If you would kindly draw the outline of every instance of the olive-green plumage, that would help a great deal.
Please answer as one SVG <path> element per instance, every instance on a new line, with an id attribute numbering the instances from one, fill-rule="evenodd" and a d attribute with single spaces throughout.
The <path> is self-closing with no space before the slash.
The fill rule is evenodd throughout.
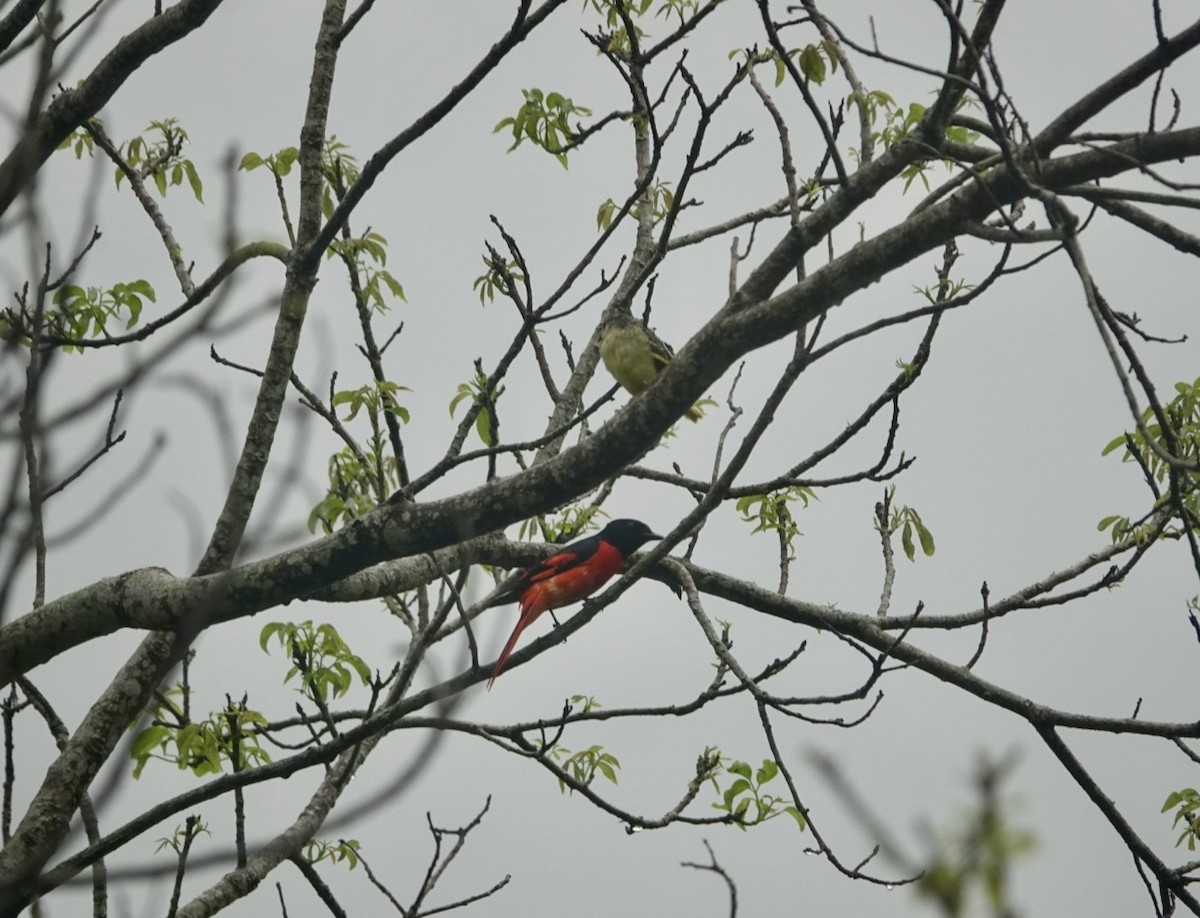
<path id="1" fill-rule="evenodd" d="M 672 358 L 673 350 L 641 321 L 626 313 L 618 313 L 607 322 L 601 335 L 600 354 L 605 366 L 618 383 L 633 395 L 639 395 L 655 380 Z M 694 406 L 683 415 L 695 423 L 702 416 L 702 412 Z"/>

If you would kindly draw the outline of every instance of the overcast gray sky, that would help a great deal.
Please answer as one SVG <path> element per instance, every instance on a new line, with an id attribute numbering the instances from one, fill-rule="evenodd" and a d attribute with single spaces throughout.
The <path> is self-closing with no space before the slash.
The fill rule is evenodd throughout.
<path id="1" fill-rule="evenodd" d="M 893 609 L 953 613 L 977 607 L 982 580 L 1000 597 L 1107 544 L 1095 524 L 1108 513 L 1140 514 L 1147 502 L 1137 469 L 1099 451 L 1131 422 L 1074 275 L 1062 257 L 1006 280 L 974 307 L 947 316 L 923 381 L 904 398 L 899 448 L 919 460 L 898 482 L 898 502 L 916 506 L 938 540 L 935 557 L 900 563 Z M 387 358 L 390 377 L 410 388 L 409 465 L 422 470 L 445 449 L 449 402 L 477 356 L 490 366 L 511 335 L 515 317 L 501 302 L 482 309 L 472 287 L 493 213 L 520 242 L 540 292 L 550 291 L 595 237 L 598 204 L 628 194 L 633 168 L 629 130 L 618 126 L 572 156 L 569 171 L 527 145 L 509 155 L 492 125 L 518 108 L 521 88 L 555 89 L 600 112 L 626 104 L 625 90 L 578 32 L 597 20 L 569 3 L 438 128 L 387 169 L 352 222 L 388 237 L 391 269 L 408 294 L 380 327 L 406 326 Z M 714 875 L 680 869 L 680 861 L 705 861 L 704 838 L 738 885 L 742 914 L 932 914 L 908 892 L 850 882 L 805 849 L 813 840 L 784 818 L 752 830 L 679 828 L 634 834 L 581 799 L 561 794 L 546 772 L 481 742 L 451 736 L 409 792 L 329 835 L 359 838 L 373 867 L 404 895 L 420 880 L 430 848 L 424 813 L 444 827 L 464 825 L 492 795 L 492 809 L 439 889 L 436 902 L 479 891 L 510 873 L 514 881 L 471 914 L 727 914 L 723 886 Z M 831 757 L 912 856 L 920 856 L 927 826 L 951 826 L 973 802 L 971 778 L 977 758 L 1017 752 L 1019 764 L 1007 785 L 1013 823 L 1036 834 L 1039 848 L 1014 871 L 1015 902 L 1029 914 L 1150 914 L 1150 905 L 1124 845 L 1025 723 L 914 670 L 891 675 L 879 710 L 855 730 L 779 723 L 780 740 L 815 820 L 846 864 L 865 858 L 872 843 L 808 762 L 815 750 Z M 230 180 L 240 238 L 285 240 L 269 175 L 222 173 L 227 158 L 296 144 L 321 4 L 313 0 L 229 3 L 175 50 L 145 64 L 102 115 L 112 137 L 125 139 L 152 119 L 179 117 L 206 185 L 203 210 L 177 189 L 163 206 L 199 277 L 217 261 Z M 48 513 L 51 534 L 76 523 L 159 434 L 168 442 L 156 466 L 100 528 L 51 555 L 50 598 L 129 568 L 160 564 L 181 575 L 193 568 L 230 478 L 231 458 L 189 376 L 222 398 L 235 442 L 245 429 L 256 383 L 209 361 L 209 339 L 194 341 L 123 409 L 130 440 Z M 1081 712 L 1156 719 L 1194 720 L 1198 667 L 1185 601 L 1197 591 L 1182 545 L 1158 549 L 1127 585 L 1074 607 L 1020 613 L 994 629 L 977 673 L 1037 700 Z M 646 580 L 565 645 L 505 674 L 491 693 L 472 688 L 458 715 L 492 723 L 556 715 L 569 694 L 592 694 L 609 707 L 674 703 L 693 697 L 711 676 L 711 652 L 683 603 Z M 340 58 L 329 129 L 364 159 L 453 85 L 512 19 L 512 3 L 378 3 Z M 1007 89 L 1033 129 L 1154 43 L 1149 2 L 1011 4 L 994 44 Z M 705 745 L 757 763 L 768 753 L 752 708 L 744 700 L 714 705 L 690 719 L 589 725 L 563 740 L 572 750 L 600 742 L 622 760 L 620 786 L 601 789 L 623 807 L 651 816 L 673 806 Z M 1195 264 L 1100 215 L 1084 237 L 1091 268 L 1114 308 L 1140 315 L 1149 331 L 1190 343 L 1143 348 L 1161 391 L 1198 374 Z M 329 618 L 373 667 L 388 669 L 404 638 L 379 604 L 332 608 L 300 602 L 203 636 L 195 675 L 198 710 L 248 690 L 252 706 L 286 717 L 295 698 L 278 687 L 287 663 L 258 650 L 256 633 L 267 620 Z M 781 471 L 841 430 L 911 355 L 921 330 L 907 327 L 852 346 L 802 376 L 746 475 L 749 480 Z M 883 488 L 871 484 L 830 492 L 804 511 L 789 595 L 868 614 L 879 603 L 881 561 L 871 511 Z M 1158 811 L 1168 791 L 1196 784 L 1195 767 L 1163 741 L 1070 735 L 1073 746 L 1139 832 L 1170 859 L 1171 823 Z M 690 190 L 705 206 L 684 213 L 682 233 L 773 201 L 784 192 L 772 124 L 746 84 L 713 127 L 718 137 L 752 126 L 757 142 Z M 736 653 L 751 672 L 807 639 L 810 647 L 786 682 L 789 692 L 836 693 L 862 679 L 861 661 L 829 635 L 806 633 L 712 599 L 709 614 L 732 622 Z M 159 312 L 177 300 L 160 241 L 126 189 L 114 196 L 104 163 L 96 218 L 105 233 L 80 275 L 90 285 L 147 277 L 160 292 Z M 654 321 L 665 339 L 681 345 L 727 298 L 728 240 L 668 259 L 655 290 Z M 330 262 L 313 300 L 297 371 L 315 390 L 368 377 L 354 347 L 356 324 L 340 271 Z M 945 32 L 933 3 L 853 1 L 826 10 L 856 40 L 870 42 L 871 16 L 883 51 L 941 67 Z M 121 634 L 80 648 L 32 674 L 71 725 L 139 638 Z M 286 531 L 303 525 L 337 439 L 297 409 L 281 432 L 278 455 L 297 458 L 305 477 L 268 523 Z M 687 64 L 713 93 L 732 70 L 726 52 L 762 40 L 753 3 L 730 0 L 694 38 Z M 777 578 L 776 547 L 721 509 L 694 560 L 772 586 Z M 912 285 L 934 283 L 931 257 L 856 296 L 830 314 L 828 336 L 918 303 Z M 88 165 L 58 153 L 41 186 L 55 246 L 69 250 L 93 176 Z M 711 391 L 721 406 L 647 458 L 647 464 L 708 476 L 732 374 Z M 693 504 L 688 494 L 622 482 L 606 509 L 667 531 Z M 251 834 L 264 838 L 290 822 L 319 776 L 305 775 L 249 795 Z M 528 359 L 508 379 L 505 436 L 539 435 L 550 410 Z M 900 220 L 922 198 L 919 182 L 905 195 L 883 195 L 833 236 L 838 253 Z M 402 730 L 371 758 L 344 802 L 364 801 L 409 761 L 423 738 Z M 109 351 L 60 361 L 47 396 L 65 405 L 124 362 Z M 274 880 L 283 879 L 291 915 L 318 914 L 321 906 L 292 868 L 283 868 L 229 915 L 278 914 Z M 100 817 L 106 826 L 189 781 L 163 767 L 121 787 Z M 930 79 L 872 62 L 858 63 L 860 78 L 904 103 L 929 101 Z M 137 24 L 148 4 L 123 1 L 113 8 L 65 82 L 81 77 L 112 38 Z M 780 344 L 748 365 L 735 399 L 753 413 L 791 348 Z M 352 914 L 382 914 L 386 905 L 358 870 L 322 870 Z M 268 304 L 283 280 L 277 263 L 252 264 L 234 292 L 239 313 Z M 229 359 L 261 366 L 271 329 L 268 316 L 216 346 Z M 167 895 L 165 878 L 152 891 L 114 885 L 114 914 L 158 914 Z M 27 244 L 12 233 L 0 238 L 0 272 L 7 294 L 27 277 Z M 800 172 L 810 170 L 821 138 L 788 97 Z M 1096 130 L 1144 127 L 1148 88 L 1100 120 Z M 822 473 L 841 474 L 877 454 L 885 430 L 878 425 Z M 964 663 L 979 635 L 921 634 L 915 643 Z M 1196 123 L 1196 65 L 1186 59 L 1168 75 L 1183 97 L 1181 124 Z M 954 274 L 975 281 L 992 265 L 993 246 L 968 243 Z M 477 630 L 493 654 L 513 624 L 514 609 L 489 611 Z M 229 842 L 230 804 L 205 809 L 215 834 L 194 850 Z M 603 304 L 598 302 L 562 324 L 581 348 Z M 462 645 L 451 641 L 432 659 L 429 681 L 464 662 Z M 148 858 L 171 820 L 124 852 L 127 864 Z M 1190 3 L 1165 3 L 1169 31 L 1193 14 Z M 7 72 L 6 109 L 19 108 L 23 87 Z M 48 901 L 49 915 L 73 914 L 74 893 Z M 782 222 L 760 229 L 759 256 L 783 233 Z M 20 802 L 35 789 L 32 769 L 18 776 Z M 184 889 L 194 895 L 217 874 L 197 872 Z M 98 431 L 80 429 L 74 451 L 83 453 Z M 555 329 L 545 343 L 565 377 Z M 477 479 L 453 476 L 437 495 Z"/>

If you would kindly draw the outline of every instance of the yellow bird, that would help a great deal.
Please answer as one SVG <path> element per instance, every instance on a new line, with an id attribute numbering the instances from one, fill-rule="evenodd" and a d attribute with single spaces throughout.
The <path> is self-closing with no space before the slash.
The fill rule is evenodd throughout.
<path id="1" fill-rule="evenodd" d="M 607 321 L 601 335 L 600 354 L 606 368 L 621 386 L 634 395 L 642 393 L 655 380 L 672 358 L 673 350 L 642 322 L 628 313 L 620 312 Z M 704 414 L 694 405 L 683 415 L 693 422 L 698 421 Z"/>

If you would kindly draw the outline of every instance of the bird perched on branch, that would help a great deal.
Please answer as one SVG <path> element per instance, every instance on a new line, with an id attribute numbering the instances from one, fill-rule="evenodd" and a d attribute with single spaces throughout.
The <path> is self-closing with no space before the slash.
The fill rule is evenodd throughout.
<path id="1" fill-rule="evenodd" d="M 549 558 L 521 572 L 513 584 L 491 599 L 490 604 L 500 604 L 515 601 L 519 602 L 520 615 L 517 624 L 495 664 L 488 686 L 489 690 L 500 673 L 523 631 L 543 612 L 567 606 L 593 594 L 621 568 L 629 555 L 649 541 L 662 538 L 641 521 L 629 519 L 618 519 L 610 522 L 598 533 L 571 543 Z"/>
<path id="2" fill-rule="evenodd" d="M 673 350 L 640 320 L 625 312 L 618 312 L 607 321 L 601 333 L 600 354 L 605 366 L 618 383 L 633 395 L 641 394 L 657 377 L 673 357 Z M 683 415 L 695 423 L 703 416 L 700 408 L 693 406 Z"/>

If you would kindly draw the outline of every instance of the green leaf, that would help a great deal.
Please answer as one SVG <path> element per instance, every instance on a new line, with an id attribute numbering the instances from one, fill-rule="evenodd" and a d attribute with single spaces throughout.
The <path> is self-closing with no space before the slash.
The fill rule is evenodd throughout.
<path id="1" fill-rule="evenodd" d="M 357 390 L 346 390 L 335 394 L 331 400 L 331 407 L 335 408 L 344 404 L 348 404 L 351 410 L 344 420 L 353 421 L 365 403 L 366 399 L 365 387 Z"/>
<path id="2" fill-rule="evenodd" d="M 159 747 L 170 738 L 172 731 L 167 726 L 155 725 L 147 728 L 140 732 L 131 745 L 130 754 L 133 759 L 140 759 L 146 757 L 155 749 Z"/>
<path id="3" fill-rule="evenodd" d="M 203 203 L 203 189 L 202 184 L 194 165 L 190 160 L 184 160 L 182 164 L 186 177 L 195 197 L 198 202 Z"/>
<path id="4" fill-rule="evenodd" d="M 757 784 L 760 785 L 767 783 L 776 777 L 779 771 L 779 765 L 772 759 L 764 759 L 761 768 L 757 771 L 755 779 Z"/>
<path id="5" fill-rule="evenodd" d="M 491 415 L 487 408 L 481 408 L 476 417 L 475 422 L 475 426 L 476 432 L 480 439 L 485 445 L 490 447 L 496 445 L 492 436 L 491 419 Z"/>
<path id="6" fill-rule="evenodd" d="M 369 684 L 371 680 L 371 670 L 361 658 L 355 655 L 351 654 L 347 658 L 347 662 L 354 668 L 363 684 Z"/>
<path id="7" fill-rule="evenodd" d="M 1195 801 L 1200 800 L 1200 794 L 1194 788 L 1186 788 L 1170 794 L 1163 806 L 1161 812 L 1165 812 L 1186 800 L 1191 801 Z"/>
<path id="8" fill-rule="evenodd" d="M 254 152 L 248 152 L 242 158 L 238 167 L 239 171 L 252 171 L 264 165 L 264 160 L 260 155 Z"/>
<path id="9" fill-rule="evenodd" d="M 919 518 L 914 514 L 914 523 L 922 550 L 927 557 L 932 556 L 935 552 L 935 544 L 932 534 Z"/>
<path id="10" fill-rule="evenodd" d="M 294 165 L 298 162 L 299 156 L 299 151 L 297 147 L 285 147 L 276 154 L 275 159 L 275 173 L 281 177 L 288 175 Z"/>
<path id="11" fill-rule="evenodd" d="M 725 792 L 723 796 L 724 802 L 724 808 L 728 810 L 732 808 L 732 803 L 737 797 L 750 789 L 750 783 L 742 778 L 732 784 Z"/>
<path id="12" fill-rule="evenodd" d="M 613 199 L 609 198 L 599 207 L 596 218 L 598 229 L 602 231 L 608 229 L 611 225 L 612 221 L 618 210 L 617 205 Z"/>
<path id="13" fill-rule="evenodd" d="M 726 769 L 731 773 L 739 775 L 746 779 L 748 782 L 751 777 L 752 773 L 751 766 L 747 763 L 742 761 L 735 761 Z"/>
<path id="14" fill-rule="evenodd" d="M 331 669 L 330 683 L 334 688 L 338 696 L 342 695 L 349 691 L 353 684 L 353 680 L 352 673 L 345 666 L 336 666 Z"/>
<path id="15" fill-rule="evenodd" d="M 1103 449 L 1101 453 L 1102 456 L 1108 455 L 1115 450 L 1122 447 L 1127 447 L 1128 443 L 1128 439 L 1127 435 L 1123 433 L 1108 443 Z"/>
<path id="16" fill-rule="evenodd" d="M 836 73 L 838 68 L 838 59 L 836 55 L 836 46 L 834 42 L 829 40 L 824 40 L 820 42 L 820 46 L 824 51 L 829 61 L 831 72 Z"/>
<path id="17" fill-rule="evenodd" d="M 742 514 L 749 515 L 749 509 L 755 504 L 766 500 L 765 495 L 748 495 L 738 499 L 735 505 L 737 511 Z"/>
<path id="18" fill-rule="evenodd" d="M 799 56 L 799 66 L 806 78 L 819 85 L 824 82 L 826 74 L 825 60 L 818 47 L 814 45 L 808 45 L 801 52 Z"/>
<path id="19" fill-rule="evenodd" d="M 805 829 L 807 825 L 804 815 L 794 806 L 788 806 L 782 811 L 792 816 L 801 830 Z"/>
<path id="20" fill-rule="evenodd" d="M 449 407 L 449 413 L 452 418 L 458 405 L 465 399 L 472 398 L 474 394 L 470 386 L 465 383 L 459 384 L 457 393 L 451 401 Z"/>
<path id="21" fill-rule="evenodd" d="M 137 322 L 140 316 L 142 305 L 140 298 L 133 296 L 123 297 L 122 301 L 129 311 L 129 317 L 126 324 L 127 329 L 132 328 Z"/>
<path id="22" fill-rule="evenodd" d="M 144 296 L 152 302 L 156 302 L 156 295 L 154 290 L 150 283 L 142 278 L 134 281 L 127 285 L 128 289 Z"/>
<path id="23" fill-rule="evenodd" d="M 388 287 L 391 294 L 402 301 L 407 302 L 403 287 L 388 271 L 380 271 L 378 275 Z"/>
<path id="24" fill-rule="evenodd" d="M 54 293 L 51 301 L 56 304 L 71 303 L 80 300 L 86 300 L 86 291 L 83 287 L 76 285 L 68 285 L 61 288 Z"/>
<path id="25" fill-rule="evenodd" d="M 282 631 L 286 626 L 282 623 L 277 622 L 273 623 L 269 623 L 262 628 L 259 640 L 260 648 L 265 652 L 269 652 L 267 646 L 271 638 Z"/>

